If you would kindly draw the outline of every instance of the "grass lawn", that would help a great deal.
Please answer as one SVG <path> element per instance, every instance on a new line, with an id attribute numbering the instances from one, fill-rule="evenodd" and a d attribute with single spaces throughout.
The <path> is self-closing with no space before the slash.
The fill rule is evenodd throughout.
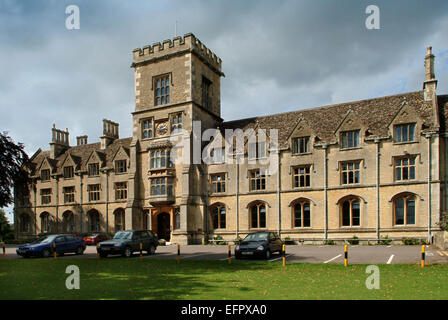
<path id="1" fill-rule="evenodd" d="M 378 265 L 380 270 L 380 290 L 368 290 L 365 285 L 367 277 L 371 274 L 366 274 L 366 265 L 352 265 L 347 267 L 337 264 L 288 264 L 285 268 L 279 263 L 270 263 L 262 261 L 232 261 L 231 266 L 225 261 L 194 261 L 183 260 L 179 266 L 175 260 L 139 259 L 84 259 L 23 259 L 0 261 L 0 299 L 196 299 L 229 300 L 296 299 L 448 299 L 448 265 L 428 265 L 422 269 L 418 264 L 408 265 Z M 69 275 L 64 272 L 68 265 L 77 265 L 80 270 L 80 290 L 67 290 L 64 283 Z"/>

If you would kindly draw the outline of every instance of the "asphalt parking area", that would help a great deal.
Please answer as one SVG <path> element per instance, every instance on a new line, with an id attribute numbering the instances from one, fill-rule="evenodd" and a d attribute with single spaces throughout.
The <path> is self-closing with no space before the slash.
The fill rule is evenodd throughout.
<path id="1" fill-rule="evenodd" d="M 409 264 L 420 263 L 421 255 L 421 246 L 386 246 L 348 245 L 348 260 L 349 264 Z M 286 259 L 288 263 L 329 263 L 344 264 L 344 246 L 340 245 L 327 246 L 309 245 L 288 245 L 286 248 Z M 189 245 L 187 246 L 181 246 L 181 260 L 228 260 L 228 246 L 224 245 Z M 437 263 L 448 263 L 448 250 L 442 250 L 432 246 L 426 246 L 426 264 Z M 177 259 L 177 245 L 158 246 L 155 256 L 148 255 L 144 252 L 143 259 Z M 96 246 L 87 246 L 86 250 L 83 255 L 67 254 L 57 259 L 70 259 L 74 258 L 93 259 L 97 259 Z M 9 245 L 6 248 L 6 259 L 12 259 L 22 258 L 16 254 L 17 246 Z M 273 254 L 269 262 L 277 262 L 282 261 L 282 256 L 278 254 Z M 107 257 L 109 258 L 121 258 L 120 255 Z M 134 258 L 138 258 L 140 253 L 134 253 Z M 234 246 L 232 246 L 232 257 L 233 259 Z"/>

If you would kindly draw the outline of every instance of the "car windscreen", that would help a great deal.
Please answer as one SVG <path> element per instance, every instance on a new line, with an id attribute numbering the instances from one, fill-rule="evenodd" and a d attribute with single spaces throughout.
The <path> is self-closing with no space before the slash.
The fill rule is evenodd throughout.
<path id="1" fill-rule="evenodd" d="M 43 237 L 39 238 L 31 243 L 34 243 L 32 244 L 45 243 L 49 243 L 53 241 L 54 239 L 54 237 L 46 236 L 47 237 Z"/>
<path id="2" fill-rule="evenodd" d="M 131 240 L 132 238 L 132 232 L 126 232 L 120 231 L 122 232 L 118 232 L 114 235 L 113 239 L 124 239 Z"/>
<path id="3" fill-rule="evenodd" d="M 245 237 L 243 241 L 264 241 L 268 240 L 268 233 L 256 233 L 252 234 L 249 234 L 249 235 Z"/>

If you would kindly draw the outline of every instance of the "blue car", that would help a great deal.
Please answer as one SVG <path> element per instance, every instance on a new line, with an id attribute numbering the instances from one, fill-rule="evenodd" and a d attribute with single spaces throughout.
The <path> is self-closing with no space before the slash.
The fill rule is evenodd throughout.
<path id="1" fill-rule="evenodd" d="M 41 257 L 48 257 L 54 253 L 53 243 L 56 247 L 56 252 L 58 255 L 62 255 L 66 253 L 74 253 L 79 255 L 83 254 L 86 248 L 86 244 L 82 238 L 71 235 L 56 234 L 42 237 L 38 239 L 31 243 L 20 246 L 16 249 L 17 254 L 23 257 L 30 257 L 34 256 Z"/>

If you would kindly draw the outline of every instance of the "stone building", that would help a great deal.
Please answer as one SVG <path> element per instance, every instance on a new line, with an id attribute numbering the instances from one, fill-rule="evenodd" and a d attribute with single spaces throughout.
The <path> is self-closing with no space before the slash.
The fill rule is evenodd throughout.
<path id="1" fill-rule="evenodd" d="M 346 239 L 355 236 L 361 239 L 415 237 L 429 239 L 440 229 L 439 222 L 447 204 L 446 181 L 448 96 L 436 94 L 437 81 L 434 72 L 434 57 L 429 46 L 424 60 L 425 74 L 422 90 L 384 97 L 227 122 L 221 118 L 220 79 L 224 76 L 221 60 L 192 34 L 133 50 L 135 106 L 132 137 L 119 139 L 119 124 L 103 119 L 103 134 L 97 143 L 88 143 L 87 136 L 77 137 L 77 146 L 69 146 L 69 131 L 53 128 L 49 151 L 38 150 L 31 158 L 29 196 L 15 200 L 15 223 L 17 238 L 30 238 L 40 234 L 60 232 L 74 233 L 101 232 L 111 233 L 125 229 L 152 229 L 160 238 L 179 243 L 198 243 L 218 235 L 230 240 L 256 230 L 270 230 L 280 233 L 282 238 L 319 239 Z M 208 132 L 213 127 L 218 134 L 211 139 Z M 242 148 L 235 146 L 242 139 Z"/>

